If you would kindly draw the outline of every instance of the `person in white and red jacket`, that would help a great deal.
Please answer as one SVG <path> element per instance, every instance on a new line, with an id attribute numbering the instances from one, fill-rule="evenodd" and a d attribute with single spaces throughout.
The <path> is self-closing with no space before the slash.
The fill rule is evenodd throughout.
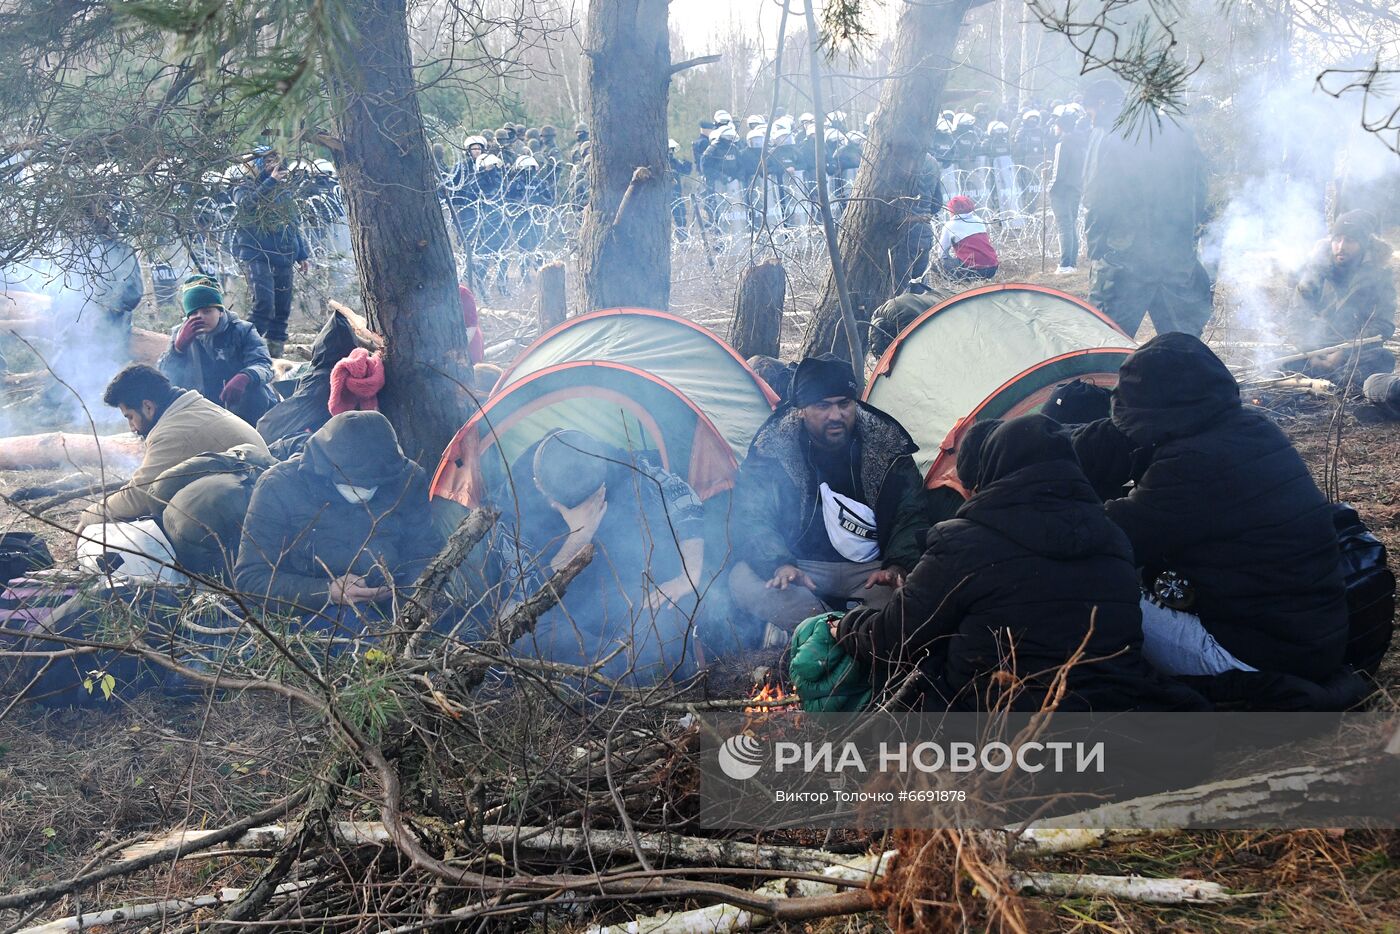
<path id="1" fill-rule="evenodd" d="M 997 271 L 999 263 L 998 256 L 989 236 L 987 225 L 976 213 L 972 199 L 964 195 L 951 198 L 946 207 L 952 216 L 944 225 L 940 234 L 940 264 L 945 276 L 956 279 L 974 278 L 991 279 Z"/>

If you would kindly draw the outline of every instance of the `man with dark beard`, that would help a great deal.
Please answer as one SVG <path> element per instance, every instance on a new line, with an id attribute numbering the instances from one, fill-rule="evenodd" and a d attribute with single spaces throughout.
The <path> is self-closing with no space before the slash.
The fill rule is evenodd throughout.
<path id="1" fill-rule="evenodd" d="M 850 363 L 828 356 L 804 359 L 794 373 L 790 401 L 781 406 L 757 432 L 736 483 L 733 510 L 744 537 L 734 543 L 739 563 L 730 576 L 731 592 L 746 610 L 769 624 L 767 640 L 783 642 L 799 621 L 830 608 L 845 609 L 855 601 L 878 607 L 886 602 L 903 570 L 893 566 L 888 550 L 900 507 L 908 495 L 921 487 L 921 476 L 911 456 L 918 448 L 903 427 L 889 415 L 858 400 L 858 389 Z"/>
<path id="2" fill-rule="evenodd" d="M 77 528 L 100 523 L 161 515 L 165 506 L 152 495 L 149 488 L 164 471 L 200 454 L 225 451 L 238 445 L 249 445 L 266 456 L 268 447 L 252 426 L 231 412 L 202 396 L 198 391 L 177 389 L 159 370 L 144 364 L 131 364 L 115 375 L 104 392 L 104 404 L 119 409 L 133 432 L 145 439 L 145 455 L 127 485 L 84 512 Z"/>

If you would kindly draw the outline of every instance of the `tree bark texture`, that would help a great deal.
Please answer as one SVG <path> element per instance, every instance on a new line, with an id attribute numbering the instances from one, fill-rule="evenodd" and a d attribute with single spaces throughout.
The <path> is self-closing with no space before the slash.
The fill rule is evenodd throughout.
<path id="1" fill-rule="evenodd" d="M 782 320 L 786 291 L 786 276 L 784 268 L 778 260 L 770 259 L 761 264 L 748 267 L 742 273 L 736 295 L 735 310 L 728 337 L 729 342 L 740 356 L 746 359 L 755 355 L 779 356 Z"/>
<path id="2" fill-rule="evenodd" d="M 542 335 L 554 327 L 564 322 L 567 317 L 567 298 L 566 267 L 563 262 L 556 261 L 544 265 L 538 272 L 538 298 L 537 307 L 538 333 Z"/>
<path id="3" fill-rule="evenodd" d="M 667 173 L 667 105 L 671 72 L 667 0 L 593 0 L 588 7 L 586 34 L 591 147 L 588 180 L 590 191 L 580 239 L 580 260 L 587 311 L 622 305 L 666 309 L 669 303 L 671 222 Z"/>
<path id="4" fill-rule="evenodd" d="M 918 182 L 933 134 L 963 17 L 976 0 L 948 0 L 942 3 L 910 3 L 904 7 L 897 25 L 893 57 L 855 183 L 853 199 L 846 205 L 839 236 L 839 250 L 857 319 L 867 322 L 873 310 L 895 293 L 901 284 L 895 279 L 912 261 L 908 233 L 912 224 L 928 222 L 928 216 L 916 214 Z M 841 333 L 841 306 L 834 273 L 829 273 L 803 341 L 802 356 L 831 352 L 843 357 L 850 356 Z"/>
<path id="5" fill-rule="evenodd" d="M 385 337 L 386 385 L 379 398 L 385 414 L 395 425 L 405 452 L 431 469 L 469 412 L 470 369 L 465 328 L 457 291 L 457 269 L 437 192 L 436 174 L 415 90 L 404 0 L 357 0 L 344 6 L 353 21 L 350 47 L 330 79 L 337 136 L 341 147 L 334 153 L 348 211 L 354 257 L 369 324 Z"/>

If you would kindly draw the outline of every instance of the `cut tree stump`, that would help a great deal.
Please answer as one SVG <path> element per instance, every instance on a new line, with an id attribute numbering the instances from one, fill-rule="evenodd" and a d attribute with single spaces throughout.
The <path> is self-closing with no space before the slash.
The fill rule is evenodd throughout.
<path id="1" fill-rule="evenodd" d="M 786 292 L 786 274 L 783 265 L 773 258 L 760 264 L 751 266 L 743 270 L 736 296 L 735 309 L 727 339 L 741 358 L 747 359 L 756 355 L 779 357 L 782 319 Z"/>
<path id="2" fill-rule="evenodd" d="M 562 262 L 556 261 L 544 265 L 539 271 L 538 279 L 539 287 L 537 309 L 539 333 L 541 335 L 565 321 L 567 317 L 566 265 Z"/>

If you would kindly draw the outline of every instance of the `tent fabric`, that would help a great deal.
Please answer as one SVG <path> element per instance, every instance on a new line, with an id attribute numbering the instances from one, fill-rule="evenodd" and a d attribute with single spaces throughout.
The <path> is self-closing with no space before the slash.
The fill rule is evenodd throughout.
<path id="1" fill-rule="evenodd" d="M 623 308 L 597 311 L 568 320 L 541 336 L 503 373 L 492 393 L 499 393 L 526 378 L 560 364 L 587 361 L 603 361 L 630 366 L 651 374 L 673 387 L 707 416 L 729 445 L 736 459 L 743 459 L 755 433 L 771 413 L 778 400 L 772 389 L 747 366 L 731 347 L 707 329 L 674 315 L 649 309 Z"/>
<path id="2" fill-rule="evenodd" d="M 963 292 L 927 310 L 901 333 L 878 362 L 864 399 L 899 420 L 919 445 L 915 458 L 930 487 L 953 481 L 954 450 L 961 433 L 978 419 L 1011 417 L 1038 409 L 1056 385 L 1077 377 L 1105 386 L 1116 385 L 1118 367 L 1137 345 L 1108 318 L 1078 298 L 1048 287 L 1011 283 L 988 286 Z"/>
<path id="3" fill-rule="evenodd" d="M 556 365 L 519 378 L 494 393 L 451 441 L 434 477 L 431 494 L 470 507 L 480 505 L 492 490 L 500 489 L 509 481 L 509 468 L 528 447 L 555 429 L 574 428 L 628 451 L 653 452 L 663 468 L 686 479 L 703 500 L 732 488 L 738 462 L 728 443 L 704 413 L 671 384 L 648 372 L 613 362 L 583 361 Z"/>

